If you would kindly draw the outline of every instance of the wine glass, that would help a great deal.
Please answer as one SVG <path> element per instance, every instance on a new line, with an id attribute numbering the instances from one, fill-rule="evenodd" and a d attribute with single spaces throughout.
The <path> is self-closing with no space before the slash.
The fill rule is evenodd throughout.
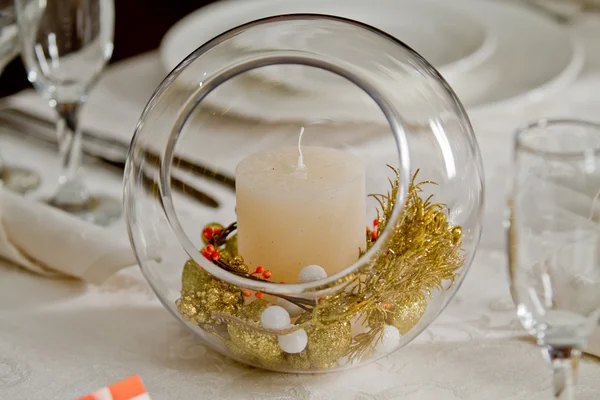
<path id="1" fill-rule="evenodd" d="M 0 0 L 0 76 L 8 64 L 18 53 L 18 31 L 14 9 L 14 4 L 13 0 Z M 0 179 L 4 187 L 12 191 L 23 194 L 38 188 L 41 180 L 39 174 L 28 168 L 5 164 L 0 157 Z"/>
<path id="2" fill-rule="evenodd" d="M 542 120 L 520 129 L 516 134 L 512 192 L 509 202 L 508 234 L 509 266 L 512 294 L 516 304 L 519 319 L 528 332 L 535 337 L 554 370 L 554 390 L 556 399 L 572 399 L 578 361 L 588 338 L 597 327 L 600 314 L 600 124 L 574 120 Z"/>
<path id="3" fill-rule="evenodd" d="M 87 99 L 89 91 L 112 54 L 114 30 L 114 0 L 15 0 L 16 12 L 20 33 L 21 53 L 30 80 L 38 92 L 42 93 L 59 115 L 57 131 L 63 170 L 57 189 L 49 204 L 100 225 L 108 225 L 121 215 L 121 202 L 117 199 L 90 193 L 79 171 L 81 155 L 81 133 L 78 122 L 81 107 Z"/>

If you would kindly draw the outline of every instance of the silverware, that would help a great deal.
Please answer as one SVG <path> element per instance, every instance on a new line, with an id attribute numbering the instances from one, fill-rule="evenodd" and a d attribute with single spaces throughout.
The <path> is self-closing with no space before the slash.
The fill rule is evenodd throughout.
<path id="1" fill-rule="evenodd" d="M 110 137 L 109 135 L 83 128 L 82 133 L 83 148 L 88 154 L 110 160 L 117 166 L 117 165 L 124 169 L 129 147 L 129 143 Z M 175 156 L 173 160 L 173 167 L 188 172 L 193 175 L 208 179 L 225 186 L 231 189 L 235 189 L 235 178 L 208 166 L 189 160 L 184 157 Z M 44 129 L 51 137 L 54 141 L 55 122 L 22 110 L 11 108 L 0 109 L 0 117 L 20 122 L 37 125 Z M 145 160 L 156 167 L 160 168 L 160 156 L 155 152 L 148 150 L 145 155 Z"/>
<path id="2" fill-rule="evenodd" d="M 7 109 L 0 111 L 0 124 L 18 128 L 19 136 L 40 141 L 47 145 L 58 146 L 57 141 L 53 134 L 54 126 L 52 122 L 36 117 L 29 119 L 28 114 L 19 110 Z M 85 156 L 114 168 L 123 174 L 128 148 L 122 142 L 112 139 L 106 139 L 96 134 L 90 134 L 84 133 L 83 152 Z M 215 198 L 172 175 L 171 184 L 174 189 L 194 199 L 211 208 L 217 208 L 221 205 Z M 205 167 L 198 166 L 186 160 L 185 165 L 189 168 L 195 168 L 195 175 L 199 175 L 224 184 L 230 188 L 230 178 L 223 175 L 220 180 L 222 174 L 213 172 Z M 158 181 L 148 173 L 144 173 L 142 177 L 144 186 L 149 190 L 158 194 Z M 158 156 L 148 151 L 146 158 L 152 166 L 159 167 Z M 208 175 L 201 175 L 202 168 L 206 169 Z"/>

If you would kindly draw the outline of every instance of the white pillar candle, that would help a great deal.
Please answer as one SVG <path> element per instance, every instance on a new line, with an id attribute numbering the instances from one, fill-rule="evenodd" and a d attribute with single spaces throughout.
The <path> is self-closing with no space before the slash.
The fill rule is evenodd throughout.
<path id="1" fill-rule="evenodd" d="M 294 147 L 265 150 L 251 155 L 241 161 L 236 167 L 236 206 L 238 229 L 238 251 L 252 271 L 259 265 L 271 271 L 273 281 L 291 283 L 296 283 L 301 270 L 310 264 L 321 265 L 329 277 L 358 260 L 359 250 L 365 248 L 366 201 L 364 165 L 359 158 L 349 153 L 331 148 L 302 146 L 302 159 L 299 160 L 298 148 Z"/>

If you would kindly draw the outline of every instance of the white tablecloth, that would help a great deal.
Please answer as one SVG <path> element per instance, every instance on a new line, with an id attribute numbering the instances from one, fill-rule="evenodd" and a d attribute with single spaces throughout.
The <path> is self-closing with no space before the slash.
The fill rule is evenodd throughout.
<path id="1" fill-rule="evenodd" d="M 574 28 L 587 40 L 588 60 L 584 71 L 576 83 L 558 93 L 550 94 L 540 102 L 522 107 L 472 112 L 471 116 L 483 155 L 487 184 L 485 230 L 480 250 L 463 286 L 450 305 L 432 326 L 413 343 L 385 359 L 348 372 L 320 375 L 296 375 L 269 373 L 237 364 L 209 349 L 194 339 L 159 303 L 136 267 L 125 269 L 101 286 L 87 286 L 77 281 L 44 279 L 9 265 L 0 265 L 0 399 L 13 400 L 73 399 L 133 374 L 140 374 L 153 399 L 328 399 L 383 400 L 400 398 L 420 400 L 455 399 L 541 400 L 550 398 L 550 372 L 539 351 L 525 335 L 516 319 L 508 288 L 502 224 L 506 172 L 510 157 L 512 134 L 516 126 L 538 117 L 553 116 L 600 118 L 600 19 L 591 17 Z M 148 54 L 115 66 L 107 72 L 92 95 L 83 117 L 88 125 L 101 118 L 115 135 L 130 136 L 144 104 L 164 75 L 155 54 Z M 579 399 L 600 399 L 600 363 L 593 357 L 583 362 L 578 390 Z"/>

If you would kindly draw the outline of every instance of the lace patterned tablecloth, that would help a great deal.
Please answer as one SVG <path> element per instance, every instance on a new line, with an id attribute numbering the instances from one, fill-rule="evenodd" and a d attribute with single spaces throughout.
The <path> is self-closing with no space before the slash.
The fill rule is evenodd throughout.
<path id="1" fill-rule="evenodd" d="M 486 171 L 487 199 L 484 234 L 481 247 L 470 272 L 454 300 L 433 325 L 410 345 L 388 357 L 360 368 L 342 373 L 315 375 L 286 375 L 251 369 L 231 361 L 197 342 L 158 302 L 136 267 L 122 271 L 100 287 L 88 286 L 76 281 L 46 280 L 9 265 L 0 265 L 0 400 L 29 400 L 72 399 L 133 374 L 140 374 L 153 399 L 293 399 L 416 400 L 459 399 L 538 400 L 550 398 L 550 372 L 539 351 L 526 336 L 516 320 L 508 289 L 502 225 L 506 176 L 514 127 L 526 121 L 543 116 L 600 117 L 600 19 L 591 17 L 574 28 L 587 40 L 588 60 L 584 71 L 576 83 L 533 104 L 471 113 L 471 117 L 480 143 Z M 144 103 L 163 76 L 156 54 L 149 54 L 111 68 L 95 91 L 83 119 L 89 124 L 101 117 L 106 127 L 108 113 L 115 132 L 131 132 Z M 600 399 L 600 362 L 592 356 L 583 361 L 578 391 L 580 399 Z"/>

